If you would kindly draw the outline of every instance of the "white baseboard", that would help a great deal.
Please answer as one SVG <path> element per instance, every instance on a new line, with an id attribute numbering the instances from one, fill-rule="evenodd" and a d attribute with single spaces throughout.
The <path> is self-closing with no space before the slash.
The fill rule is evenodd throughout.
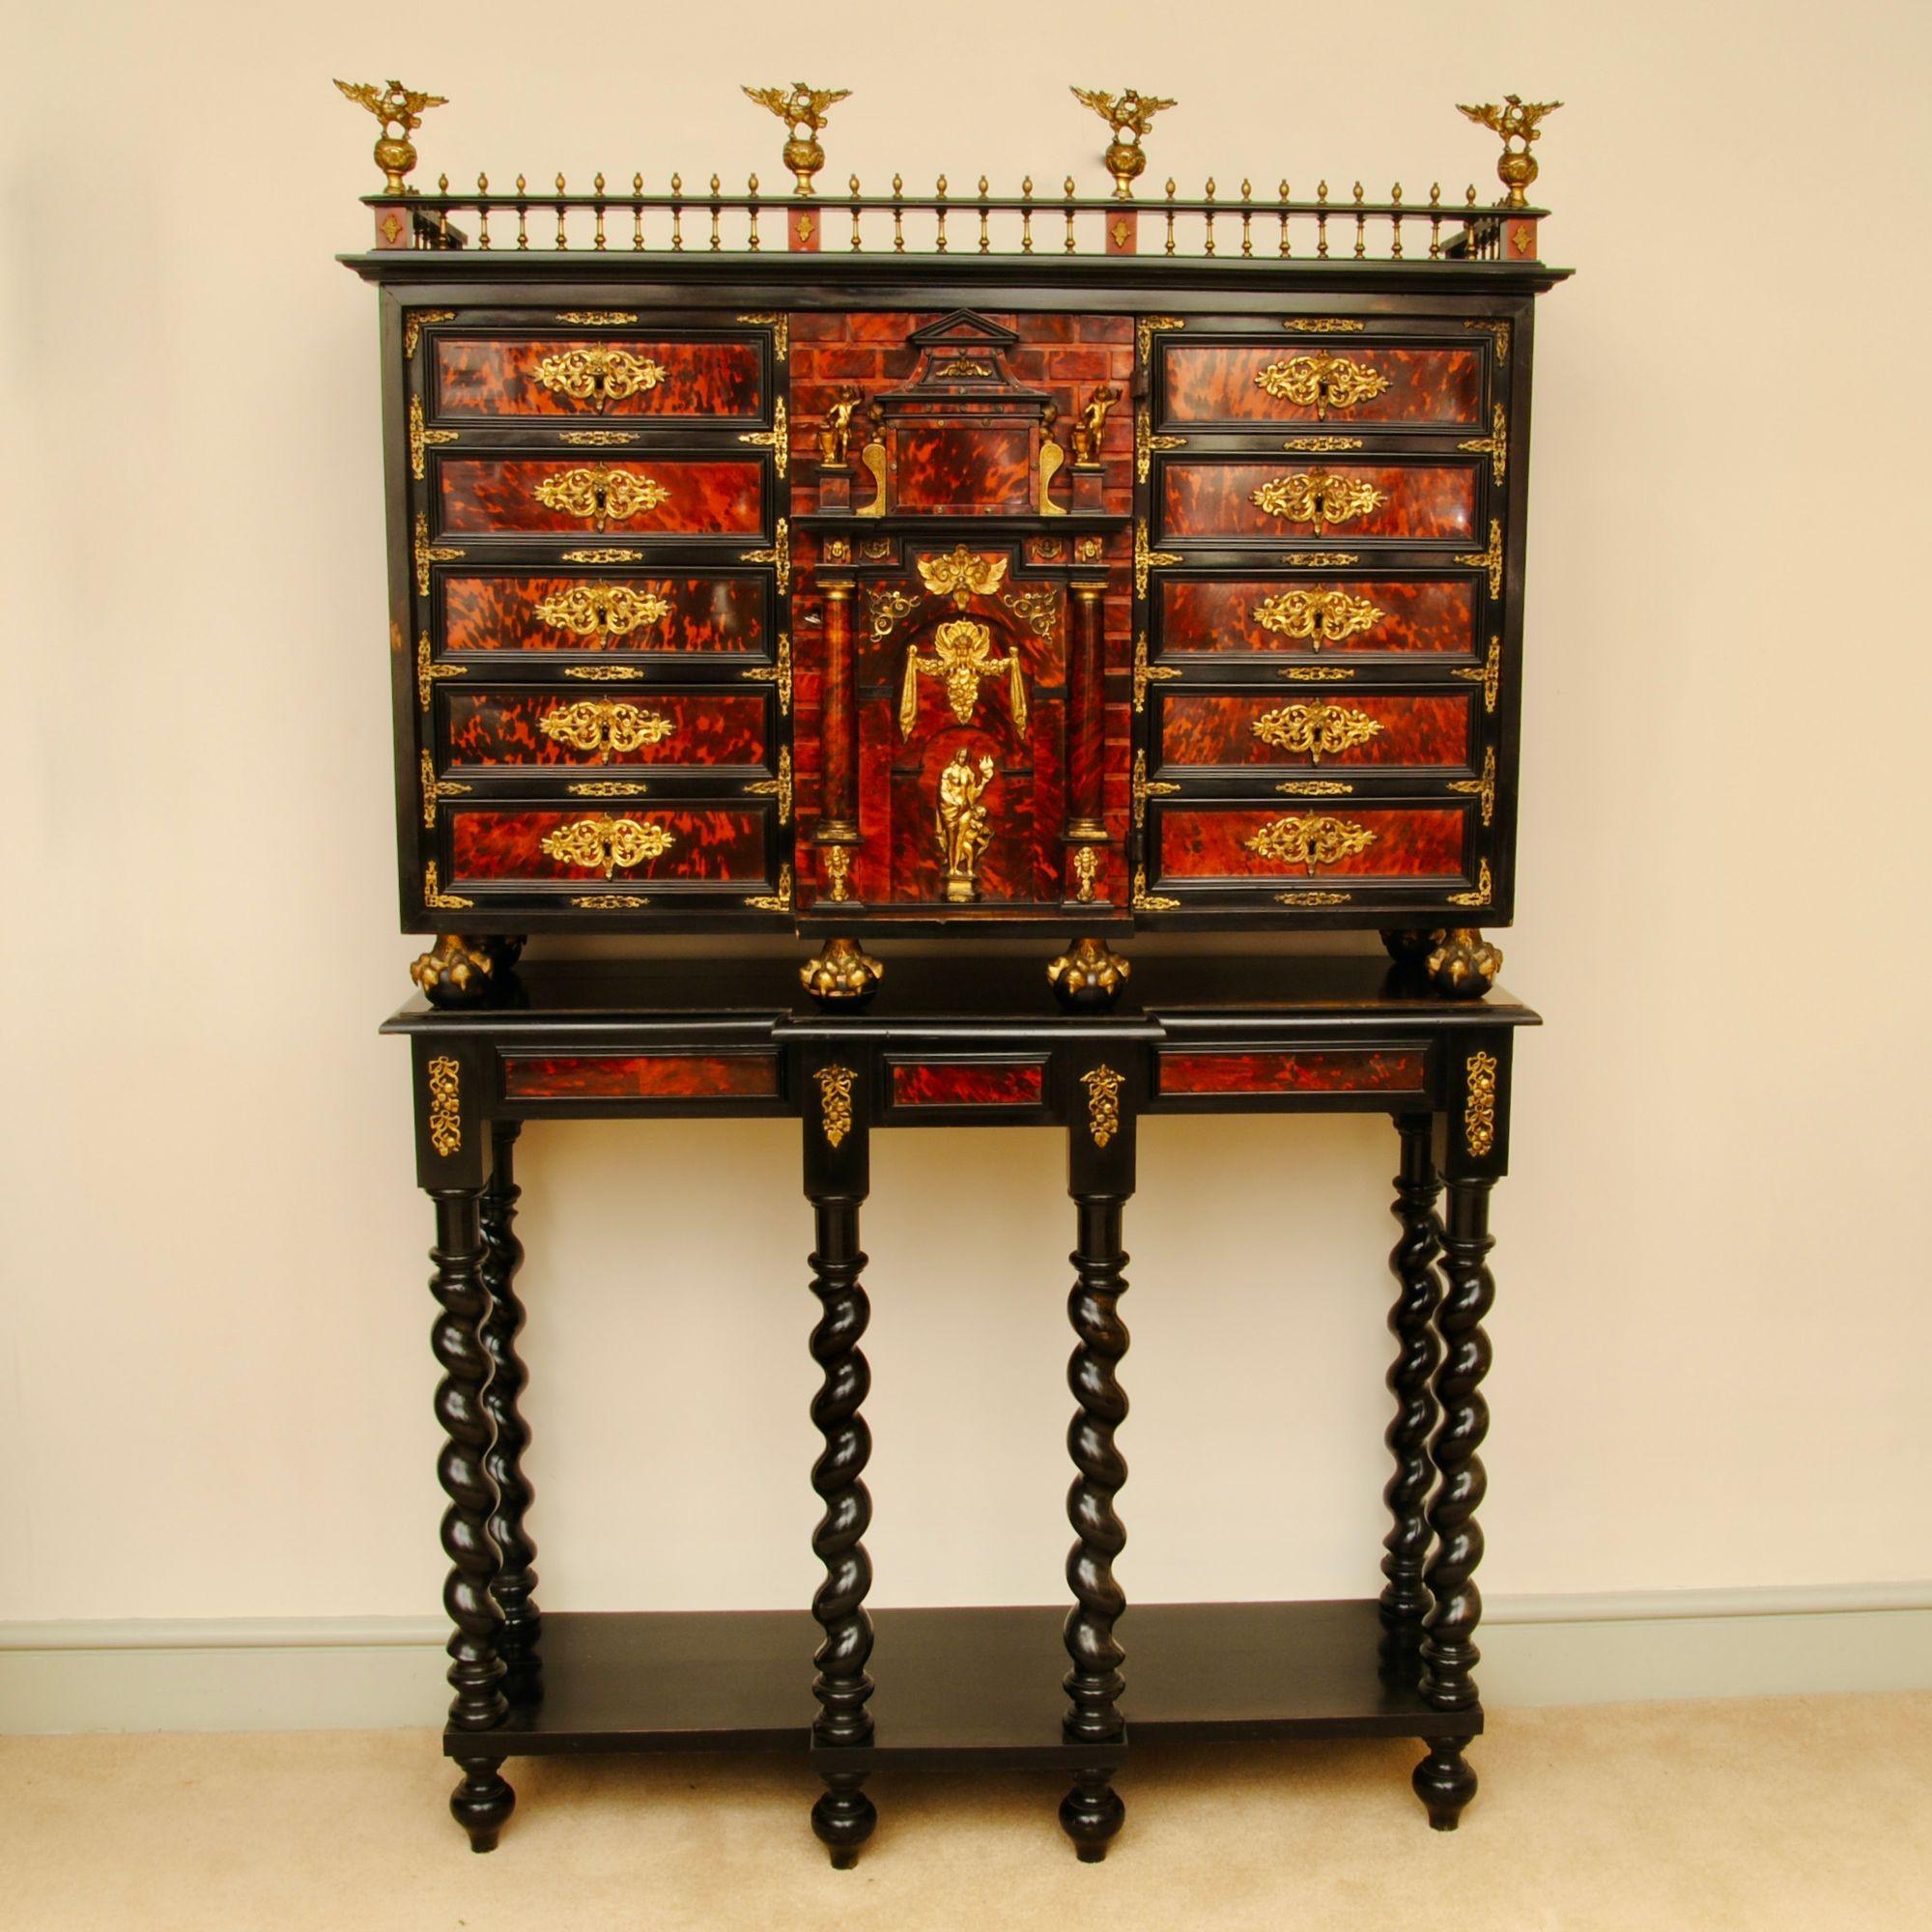
<path id="1" fill-rule="evenodd" d="M 345 1618 L 0 1624 L 0 1733 L 422 1727 L 438 1723 L 446 1698 L 442 1624 L 426 1618 Z M 1485 1608 L 1480 1677 L 1488 1707 L 1932 1688 L 1932 1582 L 1842 1588 L 1757 1589 L 1495 1599 Z M 1131 1654 L 1131 1618 L 1122 1632 Z"/>

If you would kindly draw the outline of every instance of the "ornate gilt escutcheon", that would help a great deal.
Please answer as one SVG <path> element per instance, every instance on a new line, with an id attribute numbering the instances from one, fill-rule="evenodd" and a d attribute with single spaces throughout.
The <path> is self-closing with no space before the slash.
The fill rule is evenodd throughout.
<path id="1" fill-rule="evenodd" d="M 1387 392 L 1388 377 L 1366 364 L 1335 355 L 1323 349 L 1308 354 L 1269 364 L 1256 373 L 1256 384 L 1272 397 L 1299 408 L 1315 408 L 1319 419 L 1325 419 L 1330 409 L 1345 411 Z"/>
<path id="2" fill-rule="evenodd" d="M 1260 741 L 1292 753 L 1309 756 L 1318 765 L 1324 755 L 1337 755 L 1368 742 L 1384 728 L 1379 722 L 1357 709 L 1319 699 L 1284 706 L 1256 718 L 1252 726 L 1253 735 Z"/>
<path id="3" fill-rule="evenodd" d="M 546 507 L 584 521 L 594 529 L 603 531 L 611 521 L 622 522 L 655 508 L 668 498 L 669 491 L 648 475 L 605 465 L 594 465 L 556 472 L 541 479 L 534 488 L 537 499 Z"/>
<path id="4" fill-rule="evenodd" d="M 1251 493 L 1251 502 L 1264 513 L 1289 522 L 1310 524 L 1319 536 L 1328 527 L 1368 514 L 1386 502 L 1386 495 L 1366 478 L 1323 471 L 1314 471 L 1270 480 Z"/>
<path id="5" fill-rule="evenodd" d="M 543 357 L 533 372 L 533 380 L 542 387 L 576 401 L 594 401 L 600 413 L 611 403 L 654 390 L 663 381 L 667 372 L 661 364 L 620 349 L 600 345 L 584 345 Z"/>
<path id="6" fill-rule="evenodd" d="M 933 634 L 933 655 L 923 655 L 915 647 L 908 651 L 902 686 L 899 719 L 902 736 L 910 737 L 917 720 L 919 677 L 943 677 L 952 716 L 961 724 L 971 723 L 977 706 L 981 679 L 1004 671 L 1008 676 L 1009 698 L 1016 732 L 1025 734 L 1028 719 L 1027 696 L 1022 662 L 1016 651 L 994 657 L 990 627 L 971 619 L 955 619 L 938 624 Z"/>
<path id="7" fill-rule="evenodd" d="M 635 867 L 664 854 L 675 842 L 671 834 L 654 822 L 613 817 L 599 813 L 569 824 L 542 838 L 541 849 L 550 858 L 611 877 L 616 868 Z"/>
<path id="8" fill-rule="evenodd" d="M 618 700 L 582 700 L 551 709 L 538 721 L 541 731 L 552 740 L 596 755 L 602 763 L 613 753 L 624 753 L 665 741 L 675 728 L 668 718 Z"/>
<path id="9" fill-rule="evenodd" d="M 1386 614 L 1370 600 L 1335 587 L 1312 590 L 1291 589 L 1268 597 L 1254 609 L 1253 618 L 1262 628 L 1293 640 L 1307 640 L 1318 653 L 1323 643 L 1339 643 L 1382 622 Z"/>
<path id="10" fill-rule="evenodd" d="M 1333 864 L 1365 851 L 1376 840 L 1376 832 L 1356 822 L 1324 815 L 1293 815 L 1277 819 L 1246 839 L 1245 848 L 1267 860 L 1284 865 L 1304 867 L 1311 875 L 1319 866 Z"/>
<path id="11" fill-rule="evenodd" d="M 623 636 L 663 619 L 671 610 L 669 603 L 650 592 L 639 592 L 620 583 L 592 582 L 577 584 L 540 600 L 534 613 L 544 624 L 581 636 Z"/>

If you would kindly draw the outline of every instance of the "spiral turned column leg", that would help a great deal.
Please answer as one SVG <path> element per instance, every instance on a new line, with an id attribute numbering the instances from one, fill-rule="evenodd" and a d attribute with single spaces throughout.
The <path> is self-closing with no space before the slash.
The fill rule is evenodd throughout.
<path id="1" fill-rule="evenodd" d="M 1481 1596 L 1473 1577 L 1484 1548 L 1477 1514 L 1487 1485 L 1479 1451 L 1490 1418 L 1480 1386 L 1491 1365 L 1491 1346 L 1482 1325 L 1493 1300 L 1493 1281 L 1486 1261 L 1492 1244 L 1488 1226 L 1490 1179 L 1451 1179 L 1441 1236 L 1447 1288 L 1437 1319 L 1444 1351 L 1434 1384 L 1440 1416 L 1431 1452 L 1439 1484 L 1428 1514 L 1435 1547 L 1424 1579 L 1434 1604 L 1425 1620 L 1420 1689 L 1427 1702 L 1441 1711 L 1465 1711 L 1479 1700 L 1472 1673 L 1480 1655 L 1473 1638 L 1481 1614 Z M 1476 1775 L 1463 1759 L 1461 1739 L 1426 1738 L 1430 1750 L 1411 1780 L 1435 1830 L 1453 1830 L 1477 1786 Z"/>
<path id="2" fill-rule="evenodd" d="M 873 1628 L 864 1604 L 871 1582 L 871 1566 L 862 1539 L 870 1521 L 870 1497 L 861 1477 L 870 1455 L 870 1435 L 860 1410 L 869 1386 L 869 1370 L 859 1345 L 868 1321 L 869 1304 L 860 1280 L 867 1259 L 858 1246 L 859 1202 L 819 1199 L 814 1205 L 816 1248 L 810 1261 L 823 1313 L 810 1337 L 810 1352 L 824 1374 L 810 1414 L 826 1444 L 812 1470 L 812 1485 L 825 1506 L 811 1544 L 827 1572 L 811 1605 L 825 1635 L 815 1654 L 814 1694 L 821 1707 L 811 1733 L 817 1747 L 863 1747 L 872 1740 L 872 1720 L 866 1707 L 874 1686 L 865 1668 L 873 1645 Z M 849 1868 L 876 1825 L 876 1809 L 863 1791 L 863 1770 L 826 1769 L 826 1790 L 812 1807 L 812 1830 L 829 1850 L 834 1867 Z"/>
<path id="3" fill-rule="evenodd" d="M 1380 1568 L 1386 1580 L 1380 1596 L 1383 1669 L 1391 1678 L 1412 1685 L 1416 1680 L 1424 1619 L 1430 1603 L 1423 1579 L 1431 1543 L 1426 1505 L 1435 1477 L 1428 1451 L 1436 1412 L 1430 1383 L 1439 1356 L 1433 1324 L 1441 1286 L 1435 1264 L 1438 1251 L 1434 1211 L 1440 1185 L 1431 1148 L 1432 1119 L 1427 1114 L 1398 1117 L 1401 1156 L 1393 1212 L 1403 1231 L 1388 1259 L 1399 1287 L 1388 1323 L 1398 1348 L 1386 1379 L 1396 1406 L 1384 1437 L 1395 1466 L 1382 1493 L 1391 1517 Z"/>
<path id="4" fill-rule="evenodd" d="M 1128 1333 L 1117 1311 L 1127 1257 L 1120 1245 L 1123 1204 L 1120 1198 L 1080 1197 L 1078 1201 L 1078 1244 L 1070 1259 L 1078 1275 L 1067 1304 L 1078 1343 L 1069 1360 L 1068 1381 L 1078 1406 L 1068 1430 L 1068 1450 L 1078 1473 L 1068 1492 L 1067 1512 L 1077 1537 L 1067 1558 L 1066 1577 L 1075 1601 L 1063 1634 L 1073 1665 L 1063 1681 L 1071 1707 L 1063 1720 L 1069 1741 L 1098 1744 L 1119 1743 L 1124 1726 L 1117 1702 L 1124 1687 L 1120 1668 L 1124 1657 L 1113 1631 L 1126 1605 L 1111 1567 L 1127 1539 L 1113 1503 L 1128 1473 L 1114 1436 L 1129 1406 L 1114 1370 L 1128 1347 Z M 1104 1760 L 1079 1772 L 1060 1809 L 1060 1819 L 1083 1861 L 1098 1861 L 1123 1822 L 1124 1806 L 1111 1785 L 1111 1772 Z"/>
<path id="5" fill-rule="evenodd" d="M 531 1436 L 519 1406 L 528 1376 L 516 1345 L 526 1316 L 514 1286 L 525 1253 L 513 1228 L 520 1192 L 514 1179 L 513 1152 L 522 1123 L 506 1121 L 493 1125 L 493 1169 L 480 1205 L 484 1245 L 483 1279 L 490 1300 L 480 1335 L 493 1369 L 483 1399 L 495 1428 L 495 1442 L 485 1461 L 499 1499 L 488 1525 L 501 1560 L 493 1592 L 504 1618 L 497 1648 L 507 1662 L 521 1674 L 535 1668 L 540 1617 L 535 1601 L 535 1547 L 525 1526 L 534 1491 L 522 1463 Z"/>
<path id="6" fill-rule="evenodd" d="M 438 1228 L 431 1286 L 440 1309 L 433 1329 L 433 1349 L 443 1373 L 434 1404 L 446 1439 L 439 1461 L 439 1476 L 450 1503 L 442 1519 L 441 1540 L 451 1564 L 443 1600 L 452 1625 L 447 1677 L 453 1690 L 448 1722 L 455 1730 L 484 1733 L 502 1720 L 507 1709 L 501 1687 L 504 1668 L 497 1647 L 502 1618 L 492 1592 L 500 1558 L 488 1527 L 498 1499 L 488 1466 L 495 1433 L 485 1399 L 492 1364 L 479 1332 L 490 1303 L 482 1276 L 483 1244 L 477 1189 L 434 1189 Z M 466 1775 L 451 1798 L 451 1812 L 469 1834 L 472 1851 L 490 1851 L 514 1804 L 514 1793 L 497 1772 L 502 1756 L 482 1750 L 457 1759 Z"/>

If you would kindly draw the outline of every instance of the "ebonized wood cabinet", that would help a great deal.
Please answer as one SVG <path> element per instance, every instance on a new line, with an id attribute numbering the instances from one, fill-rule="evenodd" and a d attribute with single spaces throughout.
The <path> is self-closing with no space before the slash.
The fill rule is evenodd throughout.
<path id="1" fill-rule="evenodd" d="M 1435 1826 L 1451 1829 L 1476 1787 L 1463 1747 L 1483 1726 L 1475 1683 L 1490 1194 L 1507 1160 L 1513 1036 L 1537 1016 L 1492 986 L 1501 956 L 1480 930 L 1514 919 L 1534 306 L 1565 273 L 1541 262 L 1531 147 L 1549 103 L 1463 109 L 1504 137 L 1502 202 L 1313 197 L 1135 196 L 1157 99 L 1073 91 L 1108 121 L 1112 197 L 926 193 L 816 194 L 830 90 L 745 90 L 787 123 L 792 194 L 622 188 L 412 191 L 413 133 L 433 96 L 342 85 L 382 122 L 374 249 L 344 259 L 379 292 L 400 925 L 435 941 L 412 970 L 421 993 L 387 1024 L 412 1045 L 419 1182 L 435 1203 L 434 1276 L 457 1818 L 487 1851 L 514 1804 L 503 1762 L 550 1750 L 795 1750 L 819 1776 L 813 1829 L 844 1865 L 874 1829 L 867 1776 L 880 1763 L 1037 1762 L 1065 1777 L 1061 1820 L 1083 1859 L 1100 1859 L 1124 1817 L 1115 1783 L 1133 1747 L 1172 1737 L 1413 1735 L 1427 1746 L 1413 1781 Z M 530 1531 L 514 1151 L 526 1121 L 794 1118 L 814 1218 L 820 1585 L 809 1612 L 540 1616 Z M 1380 1112 L 1396 1125 L 1391 1460 L 1380 1597 L 1339 1603 L 1136 1606 L 1121 1594 L 1124 1221 L 1148 1113 Z M 1064 1129 L 1074 1220 L 1069 1608 L 870 1610 L 862 1216 L 874 1129 L 1016 1124 Z M 1219 947 L 1331 927 L 1378 932 L 1390 958 L 1221 956 Z M 528 934 L 631 935 L 630 961 L 518 966 Z M 1204 941 L 1142 956 L 1136 983 L 1114 946 L 1147 931 Z M 650 956 L 667 934 L 711 936 L 698 964 Z M 773 962 L 771 937 L 794 935 L 810 957 Z M 919 942 L 882 966 L 864 945 Z"/>

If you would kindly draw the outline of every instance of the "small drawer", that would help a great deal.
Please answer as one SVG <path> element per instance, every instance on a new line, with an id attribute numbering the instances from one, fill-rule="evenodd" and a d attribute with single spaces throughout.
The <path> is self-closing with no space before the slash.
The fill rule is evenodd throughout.
<path id="1" fill-rule="evenodd" d="M 1233 803 L 1177 800 L 1156 806 L 1149 823 L 1155 879 L 1162 889 L 1237 885 L 1305 889 L 1334 882 L 1466 883 L 1469 812 L 1455 805 L 1336 805 L 1333 810 L 1284 810 L 1281 803 Z"/>
<path id="2" fill-rule="evenodd" d="M 1430 579 L 1340 578 L 1207 579 L 1167 575 L 1159 581 L 1156 639 L 1159 659 L 1252 654 L 1282 658 L 1354 657 L 1476 657 L 1479 578 L 1469 575 Z"/>
<path id="3" fill-rule="evenodd" d="M 1376 695 L 1356 691 L 1347 695 L 1221 694 L 1170 687 L 1159 699 L 1156 742 L 1162 766 L 1243 769 L 1265 765 L 1303 768 L 1450 768 L 1460 772 L 1470 770 L 1473 693 Z"/>
<path id="4" fill-rule="evenodd" d="M 720 1054 L 656 1053 L 623 1055 L 580 1054 L 506 1055 L 502 1063 L 503 1094 L 508 1099 L 696 1101 L 779 1097 L 780 1068 L 776 1053 Z"/>
<path id="5" fill-rule="evenodd" d="M 559 654 L 711 656 L 767 658 L 769 578 L 753 574 L 689 576 L 609 574 L 586 570 L 569 576 L 514 572 L 447 574 L 441 577 L 441 645 L 444 656 L 533 654 L 546 662 Z"/>
<path id="6" fill-rule="evenodd" d="M 1244 543 L 1398 541 L 1463 545 L 1475 541 L 1483 474 L 1472 461 L 1445 458 L 1414 464 L 1329 458 L 1299 462 L 1249 457 L 1194 459 L 1168 457 L 1159 469 L 1159 540 L 1230 541 Z"/>
<path id="7" fill-rule="evenodd" d="M 579 802 L 530 808 L 483 805 L 445 807 L 451 882 L 460 890 L 465 885 L 556 884 L 594 894 L 654 882 L 688 888 L 722 886 L 743 894 L 769 881 L 771 814 L 759 805 L 735 808 L 682 804 L 663 806 L 642 800 L 597 809 Z"/>
<path id="8" fill-rule="evenodd" d="M 445 332 L 434 333 L 430 403 L 435 419 L 594 417 L 675 420 L 682 423 L 763 421 L 770 415 L 762 336 L 670 337 L 652 333 L 576 333 L 562 328 L 554 334 L 476 337 Z"/>
<path id="9" fill-rule="evenodd" d="M 614 695 L 556 687 L 511 689 L 446 687 L 440 696 L 440 741 L 449 772 L 505 767 L 567 767 L 614 769 L 642 766 L 711 769 L 763 767 L 767 759 L 770 697 L 755 689 L 713 693 L 685 687 Z"/>
<path id="10" fill-rule="evenodd" d="M 1398 1048 L 1329 1048 L 1288 1051 L 1261 1049 L 1163 1049 L 1157 1057 L 1157 1097 L 1340 1094 L 1425 1094 L 1429 1090 L 1429 1053 L 1424 1046 Z"/>
<path id="11" fill-rule="evenodd" d="M 1181 428 L 1243 430 L 1268 424 L 1394 426 L 1437 430 L 1486 426 L 1484 347 L 1474 344 L 1451 346 L 1298 342 L 1284 338 L 1219 342 L 1183 337 L 1162 343 L 1159 421 Z"/>
<path id="12" fill-rule="evenodd" d="M 670 536 L 757 536 L 766 526 L 765 468 L 758 460 L 676 457 L 584 462 L 559 455 L 500 458 L 438 455 L 434 470 L 440 529 L 446 533 L 640 534 Z"/>

